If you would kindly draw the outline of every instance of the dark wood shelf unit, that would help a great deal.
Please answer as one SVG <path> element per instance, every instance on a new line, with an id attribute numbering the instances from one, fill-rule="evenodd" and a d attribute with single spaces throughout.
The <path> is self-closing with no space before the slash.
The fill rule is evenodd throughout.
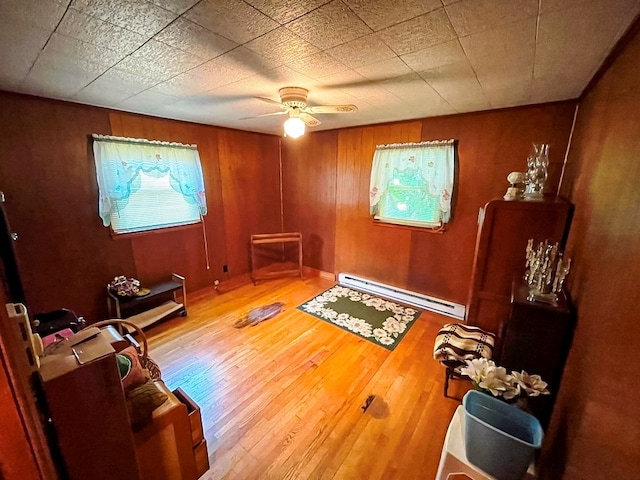
<path id="1" fill-rule="evenodd" d="M 527 300 L 529 289 L 527 283 L 518 278 L 513 283 L 510 314 L 507 322 L 499 360 L 500 364 L 508 370 L 525 371 L 530 374 L 538 374 L 548 383 L 551 394 L 547 396 L 531 397 L 528 400 L 531 411 L 540 421 L 545 429 L 548 424 L 560 385 L 565 364 L 571 344 L 576 320 L 575 310 L 565 292 L 558 294 L 557 306 L 535 301 Z"/>
<path id="2" fill-rule="evenodd" d="M 532 238 L 537 242 L 546 240 L 559 243 L 561 248 L 565 246 L 573 212 L 573 204 L 560 197 L 545 197 L 539 200 L 520 200 L 508 201 L 501 199 L 489 201 L 480 212 L 472 278 L 467 304 L 466 320 L 468 324 L 475 325 L 498 335 L 499 342 L 510 311 L 512 281 L 514 277 L 523 275 L 525 267 L 525 254 L 527 241 Z"/>
<path id="3" fill-rule="evenodd" d="M 127 319 L 142 328 L 146 328 L 154 323 L 175 315 L 187 316 L 185 278 L 173 272 L 171 280 L 146 287 L 150 289 L 150 293 L 140 297 L 121 297 L 112 293 L 107 287 L 107 296 L 108 310 L 110 318 Z"/>

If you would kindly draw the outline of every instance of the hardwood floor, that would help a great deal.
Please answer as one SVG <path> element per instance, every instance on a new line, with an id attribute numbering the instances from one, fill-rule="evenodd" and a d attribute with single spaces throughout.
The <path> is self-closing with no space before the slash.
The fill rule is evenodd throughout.
<path id="1" fill-rule="evenodd" d="M 165 382 L 172 388 L 182 387 L 201 407 L 211 466 L 204 479 L 434 479 L 446 429 L 459 402 L 442 396 L 444 370 L 432 357 L 433 342 L 438 329 L 451 319 L 425 311 L 417 320 L 393 353 L 296 309 L 302 303 L 333 285 L 331 281 L 316 277 L 306 279 L 288 278 L 253 284 L 247 283 L 225 293 L 210 290 L 198 292 L 189 298 L 188 317 L 172 319 L 147 331 L 151 355 L 161 366 Z M 250 310 L 277 301 L 285 302 L 285 311 L 255 326 L 234 329 L 233 323 Z M 466 382 L 454 382 L 449 392 L 461 396 L 466 388 Z M 376 398 L 365 413 L 361 407 L 370 394 Z"/>

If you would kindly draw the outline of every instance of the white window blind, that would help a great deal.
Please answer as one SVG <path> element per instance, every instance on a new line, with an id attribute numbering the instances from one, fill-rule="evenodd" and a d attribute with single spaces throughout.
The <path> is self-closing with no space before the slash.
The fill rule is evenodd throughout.
<path id="1" fill-rule="evenodd" d="M 206 201 L 202 171 L 196 146 L 190 145 L 94 135 L 94 154 L 100 195 L 99 212 L 105 226 L 110 226 L 115 233 L 129 233 L 196 223 L 206 214 Z"/>

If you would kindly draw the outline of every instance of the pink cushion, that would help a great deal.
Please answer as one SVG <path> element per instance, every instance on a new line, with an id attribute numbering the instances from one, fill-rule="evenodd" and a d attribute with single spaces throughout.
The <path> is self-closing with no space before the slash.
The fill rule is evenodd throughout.
<path id="1" fill-rule="evenodd" d="M 43 347 L 44 348 L 53 343 L 60 340 L 74 336 L 74 332 L 68 328 L 63 329 L 57 332 L 46 336 L 42 339 Z"/>

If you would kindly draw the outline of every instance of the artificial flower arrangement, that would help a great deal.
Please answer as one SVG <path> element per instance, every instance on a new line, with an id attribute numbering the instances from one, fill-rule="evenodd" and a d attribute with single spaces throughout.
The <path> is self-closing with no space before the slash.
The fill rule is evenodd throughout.
<path id="1" fill-rule="evenodd" d="M 108 287 L 111 292 L 119 296 L 125 297 L 129 297 L 138 296 L 140 289 L 140 281 L 134 278 L 128 278 L 122 275 L 115 277 L 113 281 L 109 283 Z"/>
<path id="2" fill-rule="evenodd" d="M 528 396 L 532 397 L 551 394 L 547 388 L 547 383 L 543 381 L 539 375 L 530 375 L 524 371 L 520 372 L 512 371 L 509 375 L 504 367 L 499 367 L 491 360 L 484 358 L 466 360 L 466 366 L 461 368 L 461 374 L 467 376 L 471 379 L 475 389 L 486 393 L 490 393 L 494 396 L 502 399 L 508 402 L 514 402 L 522 396 Z"/>

